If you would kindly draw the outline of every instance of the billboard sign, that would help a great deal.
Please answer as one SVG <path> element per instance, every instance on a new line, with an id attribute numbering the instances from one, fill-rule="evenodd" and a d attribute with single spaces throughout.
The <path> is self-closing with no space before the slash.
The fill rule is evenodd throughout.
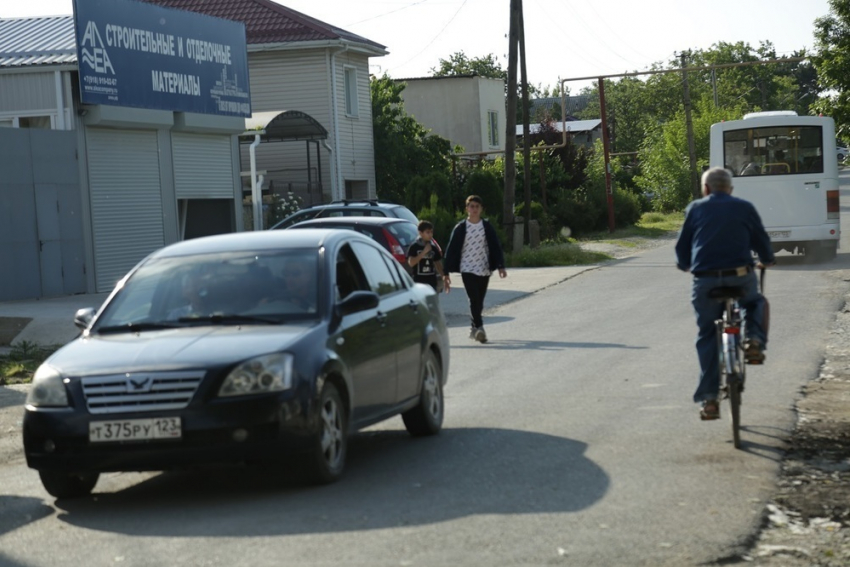
<path id="1" fill-rule="evenodd" d="M 74 0 L 74 16 L 81 96 L 81 101 L 86 104 L 98 104 L 232 116 L 250 117 L 251 113 L 245 28 L 243 23 L 180 10 L 166 8 L 134 0 Z"/>

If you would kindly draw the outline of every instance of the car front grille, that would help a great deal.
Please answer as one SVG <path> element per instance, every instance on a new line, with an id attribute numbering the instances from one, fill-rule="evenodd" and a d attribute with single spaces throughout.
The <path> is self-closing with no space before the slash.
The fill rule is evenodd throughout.
<path id="1" fill-rule="evenodd" d="M 142 412 L 181 409 L 187 406 L 204 376 L 203 372 L 195 371 L 130 373 L 82 378 L 83 392 L 89 412 L 93 414 L 104 414 L 128 412 Z"/>

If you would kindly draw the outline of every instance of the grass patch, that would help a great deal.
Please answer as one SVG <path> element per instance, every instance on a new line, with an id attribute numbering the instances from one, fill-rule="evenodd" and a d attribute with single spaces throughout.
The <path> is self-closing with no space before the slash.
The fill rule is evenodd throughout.
<path id="1" fill-rule="evenodd" d="M 636 225 L 618 228 L 612 233 L 605 231 L 590 233 L 582 237 L 582 241 L 600 241 L 613 242 L 619 245 L 624 245 L 616 240 L 632 237 L 655 238 L 663 237 L 679 230 L 684 220 L 684 212 L 666 213 L 649 212 L 644 213 Z"/>
<path id="2" fill-rule="evenodd" d="M 33 374 L 43 361 L 59 348 L 59 345 L 43 346 L 27 341 L 22 341 L 12 346 L 11 351 L 6 355 L 0 355 L 0 385 L 28 383 L 32 381 Z"/>
<path id="3" fill-rule="evenodd" d="M 507 267 L 543 267 L 564 266 L 593 264 L 612 259 L 609 255 L 602 253 L 582 250 L 578 245 L 570 243 L 561 243 L 557 244 L 545 244 L 533 249 L 526 247 L 519 251 L 505 255 Z"/>

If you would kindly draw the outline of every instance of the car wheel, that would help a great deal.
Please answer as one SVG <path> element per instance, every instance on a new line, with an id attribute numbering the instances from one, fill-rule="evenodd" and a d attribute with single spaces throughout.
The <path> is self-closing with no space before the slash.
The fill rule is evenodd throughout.
<path id="1" fill-rule="evenodd" d="M 51 495 L 57 498 L 76 498 L 89 495 L 99 479 L 99 473 L 70 473 L 62 471 L 42 470 L 39 473 L 42 483 L 46 491 Z"/>
<path id="2" fill-rule="evenodd" d="M 403 413 L 402 417 L 407 431 L 414 436 L 436 435 L 441 430 L 444 414 L 444 401 L 442 384 L 441 367 L 436 355 L 430 349 L 425 355 L 421 371 L 422 377 L 422 383 L 419 402 L 415 407 Z"/>
<path id="3" fill-rule="evenodd" d="M 843 162 L 845 159 L 845 155 L 840 153 L 838 154 L 837 155 L 837 159 L 839 162 Z"/>
<path id="4" fill-rule="evenodd" d="M 346 411 L 336 386 L 330 382 L 326 382 L 320 396 L 318 421 L 319 425 L 311 452 L 307 456 L 306 467 L 309 480 L 319 484 L 326 484 L 338 480 L 342 475 L 344 467 L 347 449 L 347 418 Z"/>

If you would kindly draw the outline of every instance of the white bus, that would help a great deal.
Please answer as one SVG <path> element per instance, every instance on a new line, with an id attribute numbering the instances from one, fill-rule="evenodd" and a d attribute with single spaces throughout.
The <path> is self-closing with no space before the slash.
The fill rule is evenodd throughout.
<path id="1" fill-rule="evenodd" d="M 802 253 L 817 260 L 827 260 L 835 256 L 840 236 L 839 184 L 834 120 L 828 117 L 799 116 L 793 111 L 749 113 L 741 120 L 723 122 L 712 125 L 710 133 L 710 165 L 725 167 L 733 173 L 734 195 L 754 204 L 771 238 L 774 251 L 785 250 L 794 253 Z"/>

